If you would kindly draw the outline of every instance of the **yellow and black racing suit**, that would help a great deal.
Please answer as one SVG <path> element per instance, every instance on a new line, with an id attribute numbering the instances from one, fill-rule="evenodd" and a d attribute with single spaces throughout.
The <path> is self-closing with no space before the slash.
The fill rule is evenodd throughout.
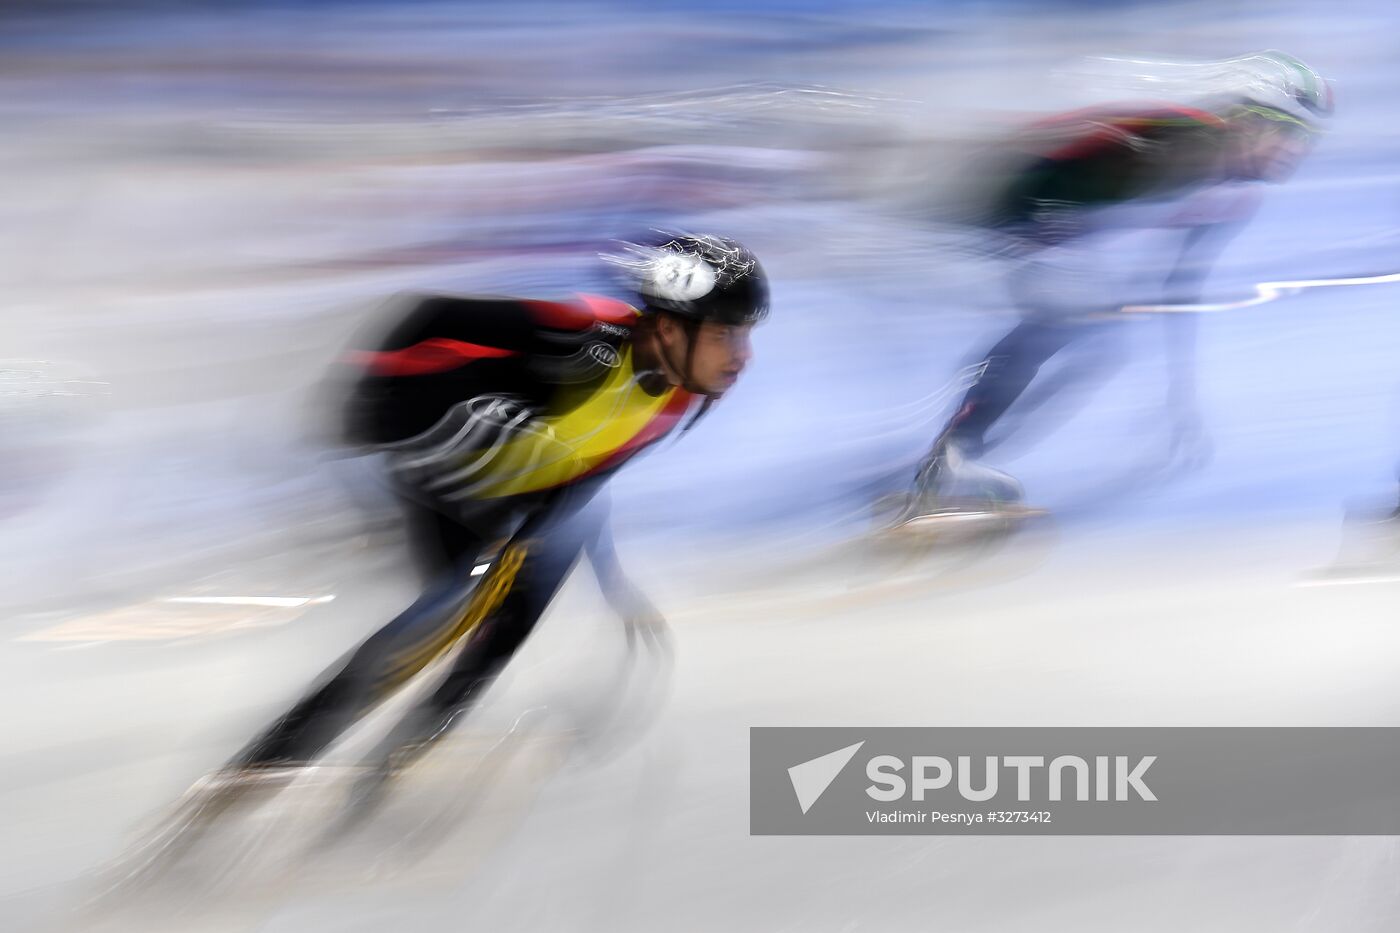
<path id="1" fill-rule="evenodd" d="M 438 688 L 407 715 L 382 747 L 386 756 L 419 747 L 441 733 L 491 680 L 530 632 L 582 551 L 601 537 L 597 517 L 582 509 L 616 468 L 681 425 L 696 409 L 699 398 L 637 369 L 632 337 L 640 312 L 623 303 L 588 295 L 563 303 L 507 299 L 433 296 L 416 298 L 384 339 L 348 355 L 348 439 L 379 452 L 407 513 L 411 540 L 429 586 L 416 602 L 330 669 L 316 687 L 234 759 L 231 769 L 309 762 L 375 704 L 457 644 L 463 646 Z M 503 538 L 507 543 L 491 558 L 485 550 Z M 488 558 L 490 567 L 479 578 L 472 576 Z"/>

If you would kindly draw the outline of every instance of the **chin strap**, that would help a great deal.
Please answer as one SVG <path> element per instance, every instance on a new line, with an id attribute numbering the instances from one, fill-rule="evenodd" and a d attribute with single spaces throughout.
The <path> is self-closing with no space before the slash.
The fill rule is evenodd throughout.
<path id="1" fill-rule="evenodd" d="M 683 317 L 681 324 L 687 336 L 687 346 L 683 365 L 675 374 L 680 377 L 679 387 L 694 395 L 702 397 L 704 401 L 700 414 L 708 409 L 719 396 L 710 393 L 695 385 L 691 378 L 691 373 L 697 337 L 701 322 Z M 658 354 L 669 366 L 670 362 L 658 346 Z"/>
<path id="2" fill-rule="evenodd" d="M 699 325 L 693 322 L 687 322 L 687 331 L 690 341 L 686 356 L 685 370 L 682 374 L 682 381 L 680 388 L 702 399 L 701 404 L 680 430 L 681 435 L 692 429 L 696 424 L 709 410 L 719 397 L 704 391 L 693 385 L 690 379 L 691 358 L 693 351 L 695 334 Z"/>
<path id="3" fill-rule="evenodd" d="M 693 428 L 699 421 L 709 410 L 716 401 L 716 396 L 705 395 L 701 404 L 694 414 L 687 422 L 682 429 L 680 433 L 684 434 Z"/>
<path id="4" fill-rule="evenodd" d="M 700 323 L 692 319 L 686 318 L 681 320 L 683 328 L 687 336 L 687 345 L 684 368 L 680 374 L 682 378 L 681 387 L 692 394 L 704 396 L 709 399 L 709 394 L 694 385 L 691 378 L 693 360 Z"/>

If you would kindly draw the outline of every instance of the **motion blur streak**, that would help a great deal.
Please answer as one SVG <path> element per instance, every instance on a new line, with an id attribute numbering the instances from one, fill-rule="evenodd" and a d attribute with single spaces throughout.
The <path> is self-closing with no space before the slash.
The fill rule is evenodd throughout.
<path id="1" fill-rule="evenodd" d="M 1391 0 L 1162 0 L 1153 4 L 1085 0 L 580 0 L 234 0 L 222 4 L 57 2 L 0 4 L 0 289 L 0 548 L 5 738 L 0 776 L 0 929 L 12 930 L 994 931 L 1390 931 L 1400 928 L 1396 841 L 1387 837 L 751 838 L 748 833 L 749 726 L 1394 725 L 1398 716 L 1400 291 L 1400 241 L 1400 8 Z M 451 654 L 371 712 L 309 768 L 289 759 L 222 793 L 191 794 L 428 587 L 406 525 L 387 452 L 343 444 L 345 372 L 410 294 L 512 296 L 567 319 L 590 301 L 637 301 L 602 257 L 663 230 L 724 235 L 747 246 L 768 274 L 770 319 L 715 336 L 734 352 L 724 399 L 620 472 L 608 489 L 619 571 L 597 535 L 540 624 L 471 708 L 442 725 L 443 742 L 401 773 L 363 763 L 453 668 Z M 559 370 L 623 364 L 602 338 Z M 479 585 L 501 543 L 490 537 L 461 574 Z"/>
<path id="2" fill-rule="evenodd" d="M 1178 312 L 1182 313 L 1227 311 L 1256 306 L 1311 288 L 1359 286 L 1400 283 L 1400 272 L 1384 275 L 1347 278 L 1274 282 L 1266 282 L 1255 285 L 1256 294 L 1254 298 L 1231 302 L 1170 305 L 1126 305 L 1123 310 L 1129 312 Z"/>
<path id="3" fill-rule="evenodd" d="M 335 596 L 311 597 L 266 597 L 244 596 L 226 596 L 222 597 L 170 597 L 167 602 L 182 603 L 230 605 L 266 606 L 294 608 L 311 604 L 318 604 L 332 601 Z"/>

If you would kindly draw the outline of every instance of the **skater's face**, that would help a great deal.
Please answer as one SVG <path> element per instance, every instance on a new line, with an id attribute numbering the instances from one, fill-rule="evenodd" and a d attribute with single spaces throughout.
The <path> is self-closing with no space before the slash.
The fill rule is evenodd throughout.
<path id="1" fill-rule="evenodd" d="M 712 396 L 719 396 L 732 387 L 752 357 L 751 334 L 753 324 L 730 325 L 713 322 L 702 323 L 689 334 L 681 323 L 666 317 L 660 322 L 659 335 L 667 358 L 692 390 Z"/>
<path id="2" fill-rule="evenodd" d="M 696 332 L 694 349 L 691 360 L 690 376 L 692 383 L 709 395 L 719 395 L 733 386 L 752 357 L 751 334 L 753 324 L 731 325 L 706 322 Z"/>

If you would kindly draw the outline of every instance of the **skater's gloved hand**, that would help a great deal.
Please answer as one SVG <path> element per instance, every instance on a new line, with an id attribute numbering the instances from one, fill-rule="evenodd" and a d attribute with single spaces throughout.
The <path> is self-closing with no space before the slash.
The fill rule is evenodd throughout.
<path id="1" fill-rule="evenodd" d="M 664 617 L 645 595 L 634 588 L 627 599 L 627 605 L 618 612 L 622 616 L 629 652 L 638 648 L 659 649 L 669 652 L 671 641 L 670 628 Z"/>

